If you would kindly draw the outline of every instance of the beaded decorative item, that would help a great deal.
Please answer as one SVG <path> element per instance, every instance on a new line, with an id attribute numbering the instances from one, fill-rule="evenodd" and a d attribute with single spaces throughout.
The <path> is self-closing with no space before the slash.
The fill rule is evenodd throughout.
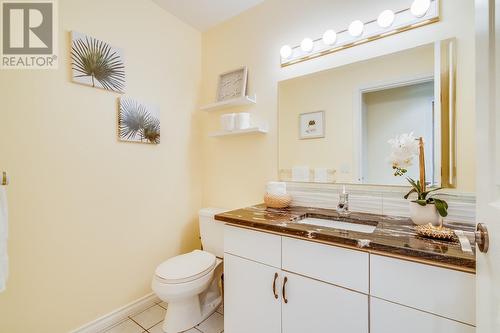
<path id="1" fill-rule="evenodd" d="M 446 240 L 452 240 L 456 237 L 453 231 L 449 228 L 448 228 L 441 226 L 435 226 L 430 223 L 429 224 L 416 226 L 415 229 L 418 235 L 421 236 L 435 239 Z"/>

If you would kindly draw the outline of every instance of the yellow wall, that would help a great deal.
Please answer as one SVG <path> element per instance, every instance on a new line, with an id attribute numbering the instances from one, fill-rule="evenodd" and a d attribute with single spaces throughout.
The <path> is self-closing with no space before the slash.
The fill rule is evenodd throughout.
<path id="1" fill-rule="evenodd" d="M 151 292 L 150 283 L 155 267 L 167 258 L 198 246 L 197 212 L 201 204 L 199 131 L 196 110 L 201 78 L 201 35 L 150 1 L 126 0 L 60 0 L 59 7 L 60 66 L 58 70 L 36 71 L 0 71 L 0 169 L 9 171 L 11 182 L 8 188 L 10 211 L 10 229 L 9 248 L 11 273 L 6 292 L 0 294 L 0 333 L 45 333 L 68 332 Z M 124 49 L 127 75 L 127 94 L 161 106 L 162 143 L 158 146 L 117 142 L 116 130 L 117 104 L 118 94 L 71 83 L 68 58 L 69 30 L 87 33 Z"/>
<path id="2" fill-rule="evenodd" d="M 295 166 L 322 167 L 336 170 L 334 181 L 348 183 L 358 183 L 359 169 L 360 142 L 353 140 L 361 135 L 361 128 L 355 128 L 355 118 L 358 122 L 361 105 L 355 96 L 361 89 L 376 85 L 407 80 L 413 78 L 432 77 L 434 73 L 434 50 L 433 43 L 425 46 L 321 72 L 281 82 L 279 86 L 279 123 L 278 127 L 279 139 L 279 169 L 290 170 Z M 307 140 L 299 140 L 298 124 L 300 113 L 325 110 L 325 137 L 321 139 Z M 379 180 L 378 184 L 408 184 L 404 179 L 392 177 L 395 181 Z M 393 173 L 386 160 L 388 156 L 378 156 L 390 177 Z M 376 169 L 374 174 L 384 174 L 383 170 Z M 389 138 L 380 141 L 389 148 L 386 142 Z M 395 136 L 400 132 L 386 135 Z M 380 132 L 384 132 L 383 127 L 379 127 Z"/>
<path id="3" fill-rule="evenodd" d="M 270 130 L 267 135 L 204 140 L 203 205 L 214 205 L 231 208 L 261 202 L 265 183 L 278 177 L 278 135 L 277 131 L 278 95 L 278 81 L 413 47 L 442 39 L 457 37 L 458 45 L 457 101 L 458 158 L 467 161 L 458 171 L 458 178 L 463 180 L 458 186 L 459 191 L 474 192 L 474 173 L 475 167 L 473 154 L 475 145 L 474 132 L 475 125 L 474 106 L 474 2 L 469 0 L 443 0 L 441 22 L 358 46 L 320 58 L 280 69 L 279 49 L 284 44 L 297 45 L 305 36 L 316 37 L 329 28 L 343 30 L 353 19 L 370 20 L 383 10 L 389 8 L 397 9 L 407 7 L 411 1 L 405 0 L 385 0 L 381 1 L 363 0 L 354 1 L 336 0 L 268 0 L 225 23 L 214 28 L 203 34 L 203 80 L 202 101 L 208 103 L 214 99 L 218 74 L 242 65 L 249 66 L 249 91 L 257 94 L 257 105 L 250 108 L 253 117 L 259 122 L 268 124 Z M 223 111 L 204 115 L 204 137 L 219 126 L 219 116 Z"/>

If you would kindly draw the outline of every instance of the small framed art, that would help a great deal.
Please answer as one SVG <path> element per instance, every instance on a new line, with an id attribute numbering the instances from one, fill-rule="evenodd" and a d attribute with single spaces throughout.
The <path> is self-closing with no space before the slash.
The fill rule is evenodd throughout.
<path id="1" fill-rule="evenodd" d="M 306 139 L 325 138 L 325 111 L 317 111 L 315 112 L 303 113 L 299 115 L 299 139 Z"/>
<path id="2" fill-rule="evenodd" d="M 217 92 L 217 101 L 220 102 L 232 99 L 243 97 L 246 95 L 247 81 L 248 71 L 247 67 L 242 67 L 235 70 L 230 71 L 219 75 L 218 87 Z"/>

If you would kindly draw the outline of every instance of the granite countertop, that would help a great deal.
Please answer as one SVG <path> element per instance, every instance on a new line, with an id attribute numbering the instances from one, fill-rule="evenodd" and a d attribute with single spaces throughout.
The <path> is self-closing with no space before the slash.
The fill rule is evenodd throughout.
<path id="1" fill-rule="evenodd" d="M 464 252 L 457 239 L 452 241 L 435 240 L 418 236 L 414 229 L 414 224 L 407 218 L 352 212 L 347 215 L 341 215 L 334 210 L 302 207 L 291 207 L 284 209 L 275 209 L 267 208 L 263 205 L 257 205 L 215 215 L 215 219 L 229 224 L 287 236 L 339 246 L 346 247 L 377 254 L 418 262 L 465 272 L 474 273 L 476 265 L 473 226 L 459 223 L 451 223 L 446 226 L 455 230 L 462 229 L 471 242 L 472 252 Z M 375 231 L 371 233 L 365 233 L 297 223 L 296 222 L 306 217 L 321 218 L 375 226 Z"/>

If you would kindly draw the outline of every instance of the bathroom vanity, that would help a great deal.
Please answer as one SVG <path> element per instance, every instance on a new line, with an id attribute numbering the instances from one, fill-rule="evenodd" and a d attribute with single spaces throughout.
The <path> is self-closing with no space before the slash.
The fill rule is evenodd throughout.
<path id="1" fill-rule="evenodd" d="M 473 243 L 471 252 L 464 251 L 458 241 L 453 242 L 424 239 L 416 236 L 409 219 L 370 214 L 354 213 L 340 216 L 335 210 L 294 207 L 282 210 L 267 209 L 263 206 L 255 206 L 216 215 L 215 219 L 226 223 L 224 229 L 225 333 L 292 333 L 315 332 L 371 333 L 427 332 L 438 333 L 475 333 L 475 256 Z M 471 230 L 463 226 L 466 233 Z"/>

